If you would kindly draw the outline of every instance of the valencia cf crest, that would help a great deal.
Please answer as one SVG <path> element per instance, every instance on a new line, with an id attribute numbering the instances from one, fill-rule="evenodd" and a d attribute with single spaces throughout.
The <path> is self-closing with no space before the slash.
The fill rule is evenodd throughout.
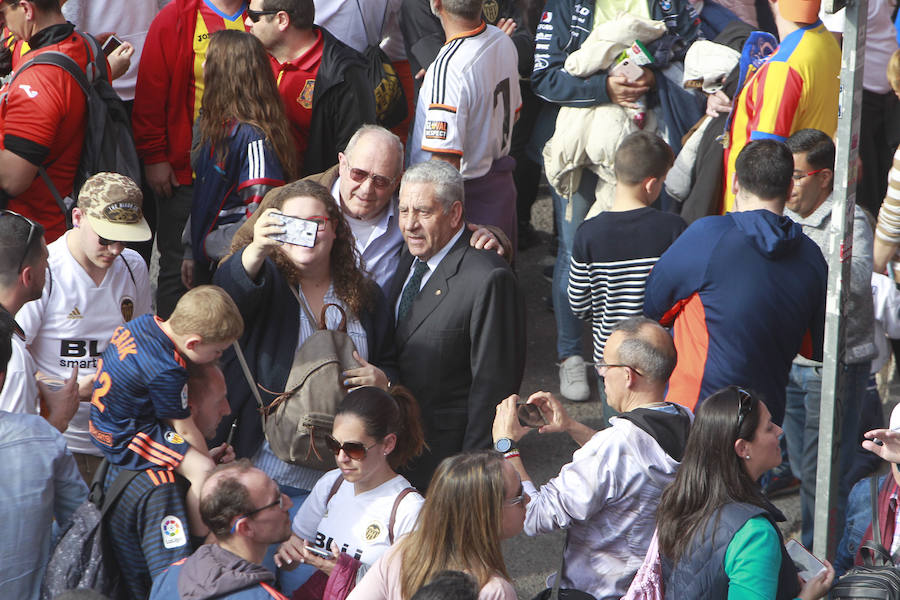
<path id="1" fill-rule="evenodd" d="M 483 12 L 486 22 L 492 24 L 496 24 L 499 16 L 499 5 L 497 0 L 485 0 L 483 4 Z"/>
<path id="2" fill-rule="evenodd" d="M 315 79 L 308 79 L 306 82 L 297 99 L 297 103 L 306 109 L 311 109 L 315 84 Z"/>
<path id="3" fill-rule="evenodd" d="M 134 314 L 134 304 L 133 300 L 129 297 L 123 297 L 121 301 L 120 306 L 121 313 L 125 322 L 129 322 L 133 318 Z"/>

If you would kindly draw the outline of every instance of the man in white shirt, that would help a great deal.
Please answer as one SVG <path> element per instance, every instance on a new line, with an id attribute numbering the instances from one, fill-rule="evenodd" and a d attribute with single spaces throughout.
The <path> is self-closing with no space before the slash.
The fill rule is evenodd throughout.
<path id="1" fill-rule="evenodd" d="M 112 173 L 99 173 L 88 180 L 82 188 L 72 217 L 74 228 L 49 246 L 49 263 L 42 294 L 39 299 L 23 307 L 16 316 L 25 332 L 32 355 L 40 373 L 62 380 L 76 367 L 80 373 L 79 385 L 82 402 L 64 435 L 86 481 L 90 482 L 103 456 L 89 439 L 90 396 L 98 360 L 115 329 L 132 318 L 151 311 L 151 294 L 147 266 L 137 252 L 125 248 L 125 243 L 145 241 L 152 235 L 142 213 L 142 194 L 136 184 L 125 176 Z"/>
<path id="2" fill-rule="evenodd" d="M 48 255 L 43 226 L 38 223 L 11 211 L 0 210 L 0 312 L 15 315 L 23 305 L 40 297 L 44 286 Z M 25 344 L 25 335 L 20 326 L 14 322 L 14 333 L 12 337 L 12 353 L 6 372 L 6 384 L 0 392 L 0 410 L 16 413 L 41 414 L 60 431 L 64 431 L 78 406 L 77 385 L 77 368 L 64 374 L 65 382 L 61 387 L 54 389 L 44 383 L 37 382 L 35 363 Z"/>
<path id="3" fill-rule="evenodd" d="M 465 211 L 470 221 L 499 226 L 516 245 L 516 191 L 512 176 L 515 161 L 509 157 L 512 129 L 521 106 L 517 51 L 509 36 L 498 28 L 482 22 L 482 0 L 431 0 L 432 12 L 439 17 L 447 40 L 434 62 L 429 65 L 419 94 L 410 148 L 410 164 L 433 158 L 449 162 L 461 172 L 466 183 Z"/>

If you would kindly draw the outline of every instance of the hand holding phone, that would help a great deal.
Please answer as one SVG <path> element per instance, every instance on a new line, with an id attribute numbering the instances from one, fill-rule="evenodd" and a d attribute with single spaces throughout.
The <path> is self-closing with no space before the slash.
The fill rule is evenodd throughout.
<path id="1" fill-rule="evenodd" d="M 115 51 L 123 42 L 114 35 L 110 35 L 104 43 L 102 47 L 102 52 L 103 50 L 105 56 L 109 57 L 111 53 Z"/>
<path id="2" fill-rule="evenodd" d="M 309 545 L 304 545 L 305 550 L 321 558 L 331 560 L 335 559 L 332 553 L 324 549 L 317 548 Z"/>
<path id="3" fill-rule="evenodd" d="M 825 564 L 808 551 L 804 546 L 795 539 L 790 539 L 785 545 L 788 553 L 797 568 L 798 574 L 804 581 L 809 581 L 820 573 L 826 570 Z"/>
<path id="4" fill-rule="evenodd" d="M 546 420 L 543 415 L 539 407 L 533 404 L 519 403 L 517 406 L 517 417 L 519 422 L 523 427 L 538 428 L 547 424 Z"/>

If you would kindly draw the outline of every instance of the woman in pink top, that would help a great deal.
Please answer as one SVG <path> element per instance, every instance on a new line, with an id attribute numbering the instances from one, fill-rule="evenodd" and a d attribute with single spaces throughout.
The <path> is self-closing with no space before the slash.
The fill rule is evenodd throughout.
<path id="1" fill-rule="evenodd" d="M 418 528 L 404 538 L 375 563 L 349 596 L 347 600 L 409 600 L 415 592 L 440 572 L 448 569 L 463 571 L 474 577 L 480 589 L 479 600 L 515 600 L 517 596 L 503 561 L 500 542 L 517 534 L 522 530 L 528 498 L 514 469 L 495 451 L 484 451 L 458 455 L 444 460 L 435 473 L 419 516 Z"/>

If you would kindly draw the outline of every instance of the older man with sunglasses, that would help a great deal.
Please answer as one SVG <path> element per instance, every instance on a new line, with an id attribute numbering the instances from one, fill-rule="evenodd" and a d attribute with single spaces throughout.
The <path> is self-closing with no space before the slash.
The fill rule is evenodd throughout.
<path id="1" fill-rule="evenodd" d="M 98 173 L 85 181 L 72 214 L 74 227 L 48 246 L 49 259 L 43 285 L 35 301 L 24 306 L 17 315 L 39 372 L 50 380 L 63 381 L 78 373 L 81 402 L 64 435 L 85 480 L 89 485 L 103 456 L 91 441 L 88 431 L 90 400 L 98 359 L 116 328 L 135 317 L 151 312 L 151 293 L 147 266 L 138 253 L 125 247 L 125 243 L 150 240 L 151 233 L 142 213 L 142 194 L 137 185 L 127 177 L 113 173 Z"/>
<path id="2" fill-rule="evenodd" d="M 47 246 L 44 240 L 44 226 L 10 210 L 0 210 L 0 313 L 8 313 L 10 320 L 27 303 L 40 298 L 44 287 L 48 260 Z M 13 320 L 12 353 L 6 373 L 6 384 L 0 392 L 0 410 L 16 413 L 42 414 L 48 422 L 60 431 L 65 431 L 78 406 L 77 383 L 77 368 L 66 374 L 64 385 L 51 387 L 36 380 L 37 369 L 34 359 L 26 345 L 26 338 L 21 326 Z"/>
<path id="3" fill-rule="evenodd" d="M 338 164 L 323 172 L 306 178 L 330 189 L 334 198 L 338 200 L 356 241 L 356 245 L 368 273 L 387 293 L 390 280 L 396 270 L 404 242 L 398 223 L 394 195 L 400 183 L 403 167 L 404 149 L 399 137 L 386 129 L 376 125 L 363 125 L 351 136 L 345 151 L 337 154 Z M 511 243 L 499 228 L 471 224 L 467 227 L 474 232 L 469 244 L 478 249 L 492 249 L 507 257 L 512 255 Z"/>
<path id="4" fill-rule="evenodd" d="M 291 501 L 270 477 L 244 459 L 221 467 L 212 473 L 201 490 L 200 503 L 201 516 L 216 538 L 215 543 L 203 545 L 191 556 L 172 565 L 156 579 L 149 600 L 173 600 L 185 598 L 209 598 L 253 600 L 287 600 L 284 596 L 274 589 L 275 575 L 260 564 L 269 545 L 286 541 L 291 535 L 291 525 L 288 513 Z"/>

